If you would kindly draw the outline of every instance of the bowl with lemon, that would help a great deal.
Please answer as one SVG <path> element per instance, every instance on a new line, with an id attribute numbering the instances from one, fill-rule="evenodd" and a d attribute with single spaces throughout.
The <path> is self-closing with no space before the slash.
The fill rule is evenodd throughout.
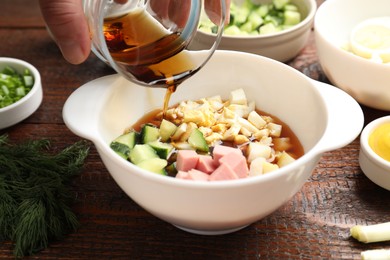
<path id="1" fill-rule="evenodd" d="M 390 15 L 388 11 L 390 8 L 390 2 L 386 0 L 363 0 L 359 1 L 349 0 L 327 0 L 318 8 L 314 22 L 315 30 L 315 39 L 319 61 L 324 72 L 332 84 L 336 85 L 347 92 L 362 104 L 377 109 L 390 111 Z"/>

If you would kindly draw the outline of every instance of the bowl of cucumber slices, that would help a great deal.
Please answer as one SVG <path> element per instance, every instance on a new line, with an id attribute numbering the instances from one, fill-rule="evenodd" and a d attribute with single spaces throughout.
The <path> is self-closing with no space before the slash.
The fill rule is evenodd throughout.
<path id="1" fill-rule="evenodd" d="M 41 103 L 43 94 L 40 75 L 39 71 L 32 65 L 25 61 L 13 58 L 4 57 L 0 57 L 0 130 L 16 124 L 28 117 L 37 110 Z"/>
<path id="2" fill-rule="evenodd" d="M 218 48 L 225 50 L 232 50 L 248 52 L 264 56 L 283 62 L 289 61 L 293 58 L 303 49 L 307 42 L 312 26 L 317 6 L 316 0 L 232 0 L 230 7 L 230 18 L 229 23 L 225 26 L 223 35 Z M 214 40 L 214 25 L 205 15 L 200 18 L 199 28 L 190 48 L 198 50 L 203 49 L 210 45 Z"/>

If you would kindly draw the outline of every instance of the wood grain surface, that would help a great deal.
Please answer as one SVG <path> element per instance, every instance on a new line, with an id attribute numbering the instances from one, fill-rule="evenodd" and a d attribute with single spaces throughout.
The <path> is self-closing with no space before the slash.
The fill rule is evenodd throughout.
<path id="1" fill-rule="evenodd" d="M 349 236 L 349 228 L 356 224 L 371 224 L 390 221 L 390 192 L 379 187 L 366 178 L 358 164 L 359 142 L 358 137 L 355 141 L 343 148 L 324 154 L 312 175 L 298 193 L 276 212 L 238 232 L 220 236 L 203 236 L 186 233 L 156 218 L 141 208 L 122 192 L 110 176 L 93 146 L 81 176 L 75 179 L 71 187 L 77 199 L 74 209 L 81 224 L 80 228 L 60 241 L 53 241 L 48 248 L 26 259 L 360 259 L 360 251 L 378 248 L 390 248 L 390 242 L 363 244 L 356 241 Z M 40 14 L 37 0 L 2 0 L 0 15 L 0 56 L 19 58 L 31 63 L 37 67 L 42 76 L 44 92 L 43 103 L 35 113 L 21 123 L 6 129 L 0 130 L 0 134 L 8 134 L 11 140 L 17 142 L 22 140 L 47 138 L 51 140 L 54 149 L 61 149 L 81 139 L 68 130 L 62 119 L 62 108 L 67 98 L 76 88 L 89 81 L 115 72 L 91 54 L 85 63 L 75 66 L 66 62 L 47 32 Z M 328 82 L 318 62 L 313 35 L 311 35 L 307 45 L 297 57 L 288 64 L 310 77 L 319 81 Z M 380 116 L 388 115 L 389 111 L 380 111 L 362 106 L 365 116 L 365 124 Z M 12 244 L 9 240 L 0 243 L 0 259 L 13 259 Z M 318 0 L 319 5 L 324 1 Z"/>

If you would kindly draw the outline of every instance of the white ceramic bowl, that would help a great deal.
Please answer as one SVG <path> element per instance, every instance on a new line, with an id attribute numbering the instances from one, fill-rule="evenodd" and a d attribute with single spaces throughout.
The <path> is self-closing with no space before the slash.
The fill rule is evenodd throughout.
<path id="1" fill-rule="evenodd" d="M 165 90 L 141 87 L 129 82 L 117 75 L 108 76 L 92 81 L 77 89 L 66 102 L 63 111 L 64 122 L 76 134 L 93 142 L 110 174 L 118 184 L 135 202 L 154 215 L 184 230 L 200 234 L 220 234 L 232 232 L 242 228 L 270 214 L 290 199 L 302 186 L 311 174 L 323 152 L 342 147 L 355 139 L 360 132 L 363 125 L 363 114 L 357 102 L 343 91 L 332 86 L 314 81 L 289 66 L 271 59 L 248 53 L 228 51 L 217 51 L 202 70 L 183 83 L 173 95 L 171 105 L 183 100 L 194 100 L 219 94 L 224 98 L 228 98 L 230 91 L 242 87 L 248 98 L 255 101 L 257 108 L 277 116 L 288 125 L 297 136 L 303 146 L 305 154 L 293 163 L 267 175 L 237 180 L 202 183 L 161 176 L 141 169 L 119 157 L 109 146 L 110 142 L 147 112 L 157 108 L 162 108 Z"/>
<path id="2" fill-rule="evenodd" d="M 20 122 L 28 117 L 37 110 L 41 103 L 43 98 L 41 79 L 39 71 L 31 64 L 19 59 L 3 57 L 0 57 L 0 72 L 5 68 L 3 67 L 9 66 L 15 69 L 18 73 L 22 74 L 26 68 L 30 71 L 34 78 L 34 85 L 27 95 L 21 99 L 14 103 L 6 107 L 0 108 L 0 129 L 6 128 L 16 124 Z"/>
<path id="3" fill-rule="evenodd" d="M 314 18 L 317 7 L 316 0 L 291 0 L 291 3 L 297 5 L 302 15 L 302 21 L 291 28 L 275 33 L 267 35 L 249 36 L 235 36 L 223 35 L 219 44 L 218 49 L 223 50 L 231 50 L 247 52 L 256 54 L 271 58 L 283 62 L 285 62 L 295 57 L 306 45 L 311 31 Z M 191 46 L 191 48 L 196 50 L 208 48 L 214 41 L 214 37 L 210 34 L 198 31 L 194 41 Z M 263 0 L 255 2 L 264 3 L 271 3 L 273 0 Z"/>
<path id="4" fill-rule="evenodd" d="M 324 72 L 332 83 L 346 91 L 360 103 L 373 108 L 385 110 L 390 110 L 390 65 L 379 64 L 356 55 L 342 48 L 349 43 L 349 37 L 354 27 L 368 18 L 390 16 L 390 1 L 386 0 L 326 0 L 318 9 L 315 18 L 315 39 L 319 60 Z"/>
<path id="5" fill-rule="evenodd" d="M 359 160 L 360 166 L 365 175 L 372 181 L 379 186 L 384 188 L 390 191 L 390 162 L 381 157 L 373 151 L 369 144 L 369 137 L 376 128 L 382 124 L 386 123 L 390 123 L 390 116 L 386 116 L 377 119 L 369 123 L 363 130 L 360 137 L 360 145 L 361 147 L 359 155 Z"/>

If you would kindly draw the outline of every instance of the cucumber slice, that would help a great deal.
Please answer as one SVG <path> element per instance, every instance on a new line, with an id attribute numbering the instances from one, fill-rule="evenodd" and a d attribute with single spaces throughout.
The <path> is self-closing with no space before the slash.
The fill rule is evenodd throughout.
<path id="1" fill-rule="evenodd" d="M 167 120 L 163 119 L 160 125 L 160 128 L 159 133 L 161 137 L 161 141 L 164 142 L 168 141 L 170 137 L 174 134 L 177 128 L 177 126 L 173 123 Z"/>
<path id="2" fill-rule="evenodd" d="M 137 142 L 137 136 L 139 134 L 133 131 L 132 131 L 127 133 L 126 133 L 119 136 L 115 139 L 112 141 L 115 142 L 120 143 L 126 145 L 131 149 L 134 147 Z"/>
<path id="3" fill-rule="evenodd" d="M 150 145 L 146 144 L 136 144 L 129 154 L 129 158 L 132 163 L 137 165 L 138 164 L 143 161 L 146 160 L 154 158 L 159 158 L 159 157 L 156 152 Z"/>
<path id="4" fill-rule="evenodd" d="M 141 142 L 144 144 L 157 140 L 160 138 L 159 129 L 153 125 L 147 124 L 146 124 L 142 127 L 141 132 Z"/>
<path id="5" fill-rule="evenodd" d="M 126 159 L 128 158 L 130 151 L 134 146 L 136 143 L 137 137 L 137 133 L 135 132 L 128 132 L 130 133 L 123 134 L 118 137 L 111 142 L 110 147 L 118 154 L 122 157 Z"/>
<path id="6" fill-rule="evenodd" d="M 116 142 L 112 142 L 110 145 L 111 149 L 112 149 L 120 156 L 125 159 L 127 159 L 130 152 L 130 148 L 126 145 L 121 143 Z"/>
<path id="7" fill-rule="evenodd" d="M 170 155 L 174 148 L 172 144 L 160 142 L 161 141 L 156 140 L 156 141 L 149 142 L 148 145 L 150 145 L 156 152 L 160 158 L 164 159 L 168 159 Z"/>
<path id="8" fill-rule="evenodd" d="M 167 166 L 167 160 L 166 160 L 159 158 L 152 158 L 143 161 L 135 165 L 143 169 L 156 173 L 164 175 L 167 175 L 167 173 L 164 168 Z"/>
<path id="9" fill-rule="evenodd" d="M 204 137 L 202 132 L 200 130 L 196 128 L 191 133 L 189 138 L 188 139 L 188 143 L 197 150 L 203 152 L 209 152 L 209 147 Z"/>

